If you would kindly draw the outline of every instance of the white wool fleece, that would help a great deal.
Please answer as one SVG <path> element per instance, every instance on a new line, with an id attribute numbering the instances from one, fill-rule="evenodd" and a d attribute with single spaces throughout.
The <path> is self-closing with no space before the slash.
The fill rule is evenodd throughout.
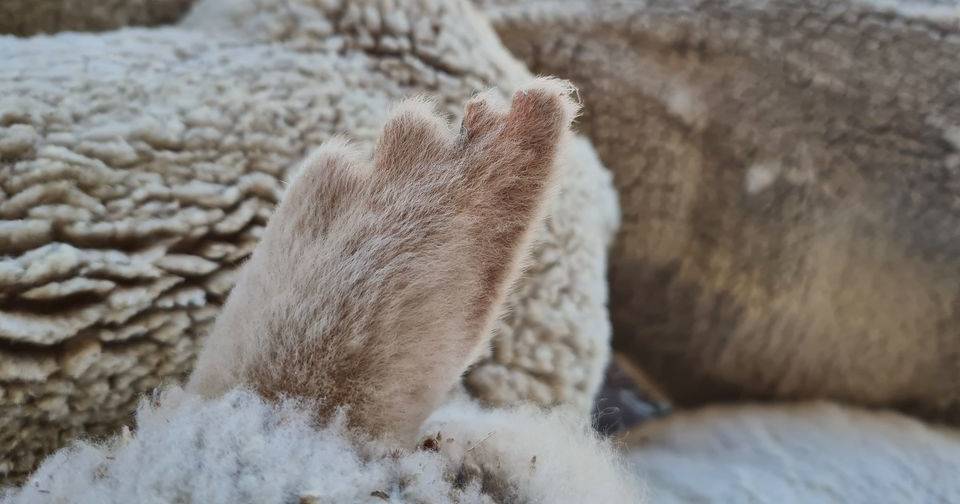
<path id="1" fill-rule="evenodd" d="M 234 390 L 216 400 L 205 400 L 174 387 L 151 401 L 143 401 L 137 413 L 138 432 L 121 436 L 103 444 L 80 442 L 49 457 L 22 488 L 8 490 L 0 499 L 0 504 L 64 502 L 105 503 L 344 503 L 348 502 L 465 503 L 527 502 L 532 503 L 639 502 L 639 491 L 611 448 L 592 432 L 580 417 L 526 407 L 509 410 L 484 410 L 469 402 L 456 401 L 441 408 L 424 424 L 429 440 L 413 451 L 397 452 L 348 430 L 341 414 L 325 426 L 315 427 L 307 413 L 293 401 L 275 405 L 246 390 Z"/>
<path id="2" fill-rule="evenodd" d="M 953 429 L 929 424 L 892 412 L 859 409 L 823 402 L 812 403 L 714 406 L 697 411 L 679 413 L 662 420 L 651 422 L 631 433 L 625 443 L 630 446 L 629 459 L 636 473 L 648 483 L 651 501 L 659 503 L 770 503 L 787 504 L 826 503 L 859 504 L 894 503 L 960 503 L 960 433 Z"/>

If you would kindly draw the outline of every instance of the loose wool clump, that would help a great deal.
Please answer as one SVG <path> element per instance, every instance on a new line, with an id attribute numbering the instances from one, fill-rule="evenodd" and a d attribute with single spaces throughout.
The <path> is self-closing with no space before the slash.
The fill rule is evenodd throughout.
<path id="1" fill-rule="evenodd" d="M 121 503 L 137 502 L 276 503 L 378 502 L 487 504 L 511 502 L 548 503 L 639 502 L 640 492 L 612 449 L 592 433 L 583 415 L 541 411 L 531 407 L 488 411 L 468 402 L 454 401 L 437 410 L 425 424 L 420 449 L 399 451 L 350 429 L 341 413 L 323 425 L 316 425 L 308 410 L 295 401 L 268 403 L 250 391 L 236 389 L 212 401 L 173 387 L 142 403 L 137 413 L 137 431 L 103 444 L 79 443 L 50 457 L 21 489 L 11 491 L 0 499 L 3 504 L 60 502 Z"/>

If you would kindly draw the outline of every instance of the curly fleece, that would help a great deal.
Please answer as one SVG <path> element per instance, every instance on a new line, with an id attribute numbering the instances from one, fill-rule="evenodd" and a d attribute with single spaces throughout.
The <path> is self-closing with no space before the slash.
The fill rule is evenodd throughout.
<path id="1" fill-rule="evenodd" d="M 392 101 L 411 94 L 431 94 L 450 115 L 475 92 L 495 85 L 504 95 L 531 75 L 505 51 L 485 21 L 465 2 L 402 1 L 204 0 L 178 26 L 91 34 L 69 33 L 25 39 L 0 37 L 0 271 L 0 446 L 0 471 L 21 478 L 47 453 L 80 435 L 103 435 L 116 429 L 135 407 L 137 395 L 189 371 L 197 348 L 231 286 L 237 266 L 252 250 L 294 164 L 311 148 L 342 132 L 369 149 Z M 559 193 L 538 236 L 530 267 L 508 302 L 508 314 L 496 327 L 492 351 L 466 375 L 465 384 L 475 396 L 493 405 L 528 400 L 544 405 L 568 403 L 587 411 L 608 355 L 609 323 L 605 307 L 605 251 L 617 223 L 616 200 L 609 177 L 586 142 L 578 140 L 570 151 Z"/>

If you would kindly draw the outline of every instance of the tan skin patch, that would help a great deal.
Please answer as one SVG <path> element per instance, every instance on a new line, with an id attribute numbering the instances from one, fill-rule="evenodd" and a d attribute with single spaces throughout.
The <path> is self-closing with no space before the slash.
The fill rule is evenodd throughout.
<path id="1" fill-rule="evenodd" d="M 267 226 L 263 238 L 243 271 L 202 353 L 189 387 L 209 396 L 240 384 L 252 387 L 267 398 L 300 397 L 315 401 L 318 422 L 345 406 L 352 426 L 404 443 L 412 443 L 417 428 L 464 371 L 476 350 L 488 340 L 492 321 L 526 251 L 532 226 L 540 217 L 556 172 L 556 159 L 576 112 L 567 83 L 541 78 L 515 94 L 508 109 L 481 95 L 468 102 L 460 133 L 436 114 L 427 102 L 412 100 L 399 105 L 385 126 L 371 163 L 342 141 L 323 146 L 305 162 Z"/>

